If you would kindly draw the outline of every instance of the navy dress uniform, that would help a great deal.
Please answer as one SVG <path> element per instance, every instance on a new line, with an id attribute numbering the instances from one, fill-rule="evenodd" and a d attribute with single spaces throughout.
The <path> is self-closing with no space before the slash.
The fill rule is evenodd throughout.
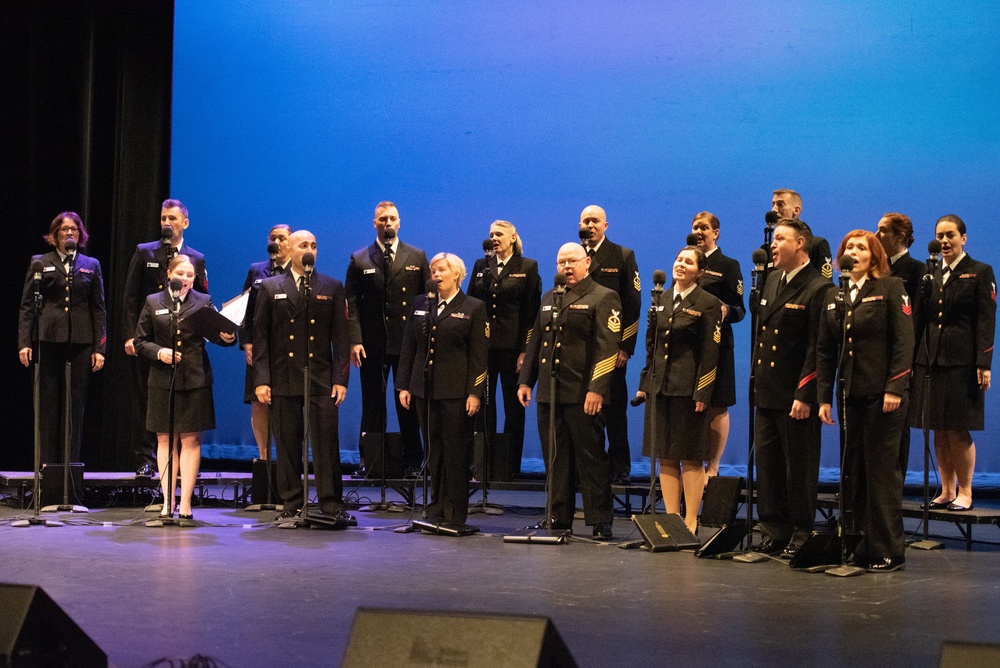
<path id="1" fill-rule="evenodd" d="M 244 319 L 238 333 L 241 350 L 246 343 L 253 344 L 253 329 L 254 315 L 260 283 L 266 278 L 283 273 L 284 269 L 281 265 L 276 265 L 270 260 L 251 263 L 243 287 L 242 292 L 249 291 Z M 255 399 L 255 388 L 251 366 L 247 365 L 245 377 L 244 403 L 248 404 Z"/>
<path id="2" fill-rule="evenodd" d="M 518 376 L 517 359 L 525 351 L 539 307 L 541 295 L 541 283 L 536 261 L 513 253 L 499 271 L 496 256 L 476 260 L 469 286 L 469 295 L 485 302 L 491 330 L 488 366 L 488 400 L 484 416 L 486 431 L 492 434 L 497 432 L 496 401 L 498 378 L 501 384 L 505 419 L 503 432 L 510 437 L 511 453 L 515 468 L 519 467 L 523 450 L 525 410 L 517 398 Z"/>
<path id="3" fill-rule="evenodd" d="M 192 289 L 204 294 L 208 294 L 208 279 L 204 255 L 184 243 L 177 249 L 165 247 L 160 240 L 137 245 L 130 262 L 125 284 L 122 304 L 123 312 L 123 331 L 126 339 L 134 337 L 140 314 L 149 295 L 158 293 L 167 288 L 167 267 L 171 258 L 179 254 L 187 255 L 195 268 L 195 278 Z M 156 443 L 153 434 L 145 430 L 147 399 L 147 380 L 149 373 L 149 362 L 139 355 L 133 363 L 135 400 L 133 404 L 134 429 L 132 442 L 137 465 L 141 466 L 153 461 L 153 454 Z"/>
<path id="4" fill-rule="evenodd" d="M 174 401 L 175 405 L 173 430 L 175 434 L 206 431 L 215 428 L 214 401 L 212 387 L 214 380 L 204 338 L 183 323 L 186 317 L 203 308 L 214 308 L 209 296 L 190 290 L 178 308 L 176 329 L 172 331 L 173 301 L 168 290 L 148 296 L 134 334 L 137 354 L 150 361 L 148 379 L 148 400 L 145 428 L 152 433 L 166 433 L 170 432 L 169 413 L 169 395 L 173 371 L 171 365 L 158 361 L 157 355 L 161 349 L 176 346 L 176 351 L 182 353 L 181 360 L 176 366 L 174 382 Z M 234 345 L 223 341 L 216 335 L 211 341 L 223 346 Z"/>
<path id="5" fill-rule="evenodd" d="M 467 519 L 469 459 L 472 448 L 474 419 L 466 414 L 466 402 L 470 395 L 482 399 L 487 377 L 487 360 L 492 329 L 488 321 L 485 304 L 459 290 L 442 309 L 430 304 L 426 295 L 418 296 L 401 341 L 399 371 L 395 378 L 395 391 L 408 391 L 415 400 L 410 407 L 421 425 L 427 449 L 428 467 L 432 487 L 431 504 L 426 510 L 427 518 L 462 524 Z"/>
<path id="6" fill-rule="evenodd" d="M 96 259 L 77 253 L 70 280 L 69 269 L 57 251 L 53 251 L 32 257 L 32 265 L 37 259 L 42 265 L 40 288 L 42 304 L 37 333 L 39 342 L 38 359 L 40 405 L 53 419 L 40 419 L 41 463 L 61 462 L 63 457 L 63 425 L 65 386 L 65 362 L 72 362 L 70 407 L 71 425 L 71 460 L 80 460 L 82 426 L 93 353 L 106 354 L 106 309 L 100 263 Z M 34 326 L 34 276 L 30 269 L 25 280 L 19 312 L 18 349 L 33 347 L 36 332 Z"/>
<path id="7" fill-rule="evenodd" d="M 382 432 L 386 424 L 386 397 L 387 377 L 383 378 L 383 366 L 395 376 L 400 371 L 399 358 L 403 332 L 417 296 L 424 293 L 426 283 L 430 276 L 429 265 L 424 251 L 397 240 L 391 266 L 386 272 L 384 251 L 377 241 L 352 254 L 346 274 L 345 285 L 349 308 L 349 336 L 351 345 L 363 344 L 367 355 L 360 367 L 362 399 L 361 433 Z M 412 412 L 403 408 L 395 397 L 394 401 L 401 434 L 404 459 L 408 467 L 418 467 L 422 458 L 418 421 Z"/>
<path id="8" fill-rule="evenodd" d="M 728 306 L 728 314 L 721 324 L 718 367 L 714 391 L 709 405 L 715 407 L 728 407 L 736 404 L 735 346 L 732 325 L 743 320 L 746 314 L 744 303 L 744 285 L 742 271 L 738 261 L 723 254 L 719 247 L 706 256 L 705 267 L 697 285 Z"/>
<path id="9" fill-rule="evenodd" d="M 605 409 L 592 416 L 585 413 L 584 404 L 588 392 L 594 392 L 608 398 L 623 325 L 621 302 L 615 292 L 598 284 L 591 276 L 586 276 L 562 295 L 562 308 L 557 317 L 554 311 L 554 291 L 550 290 L 543 295 L 518 383 L 531 388 L 538 382 L 537 399 L 538 430 L 547 466 L 551 466 L 552 529 L 570 529 L 574 517 L 576 484 L 578 476 L 584 505 L 585 523 L 592 526 L 610 525 L 613 520 L 609 460 L 602 443 Z M 549 443 L 549 414 L 553 412 L 556 428 L 556 443 Z M 550 400 L 553 367 L 555 367 L 555 405 Z"/>
<path id="10" fill-rule="evenodd" d="M 905 546 L 901 509 L 904 472 L 901 468 L 898 449 L 902 432 L 905 428 L 909 384 L 912 370 L 914 339 L 912 321 L 912 304 L 901 280 L 894 277 L 868 277 L 856 292 L 855 298 L 846 295 L 842 313 L 836 302 L 837 290 L 828 290 L 817 345 L 817 390 L 820 404 L 833 404 L 834 383 L 838 378 L 838 360 L 842 360 L 843 387 L 838 388 L 837 401 L 845 428 L 844 487 L 848 526 L 863 531 L 866 537 L 856 553 L 860 559 L 878 560 L 903 557 Z M 883 412 L 884 394 L 893 394 L 903 399 L 895 411 Z"/>
<path id="11" fill-rule="evenodd" d="M 721 341 L 721 301 L 697 285 L 683 298 L 672 290 L 665 293 L 656 309 L 656 327 L 647 327 L 646 342 L 646 365 L 640 376 L 640 389 L 649 397 L 656 393 L 655 414 L 650 409 L 652 402 L 646 403 L 643 455 L 662 459 L 704 461 L 708 456 L 709 421 L 707 411 L 695 412 L 695 403 L 699 401 L 709 405 L 714 394 Z M 655 424 L 656 443 L 650 441 L 653 420 Z"/>
<path id="12" fill-rule="evenodd" d="M 929 304 L 918 313 L 917 329 L 919 338 L 925 336 L 927 340 L 918 346 L 916 368 L 910 417 L 911 427 L 922 427 L 921 410 L 925 369 L 930 368 L 930 394 L 928 400 L 929 429 L 978 431 L 984 429 L 984 394 L 977 381 L 977 369 L 991 370 L 996 318 L 996 283 L 991 265 L 976 261 L 966 254 L 949 273 L 947 280 L 943 280 L 942 271 L 936 271 L 933 279 Z"/>
<path id="13" fill-rule="evenodd" d="M 804 266 L 782 287 L 783 271 L 773 270 L 766 280 L 761 299 L 756 351 L 752 362 L 755 379 L 754 404 L 756 408 L 755 439 L 758 480 L 758 507 L 763 541 L 779 549 L 786 544 L 793 550 L 802 544 L 813 530 L 817 498 L 821 435 L 821 423 L 818 417 L 816 357 L 815 352 L 820 321 L 827 291 L 835 287 L 810 264 Z M 795 400 L 811 405 L 809 418 L 794 420 L 789 414 Z"/>
<path id="14" fill-rule="evenodd" d="M 634 252 L 630 249 L 614 243 L 605 236 L 591 258 L 590 275 L 595 282 L 615 292 L 619 298 L 621 306 L 620 318 L 622 326 L 619 348 L 630 356 L 634 355 L 637 341 L 638 324 L 641 308 L 641 283 Z M 613 477 L 627 477 L 631 470 L 631 458 L 628 434 L 627 410 L 629 401 L 629 395 L 626 382 L 627 366 L 613 369 L 608 404 L 604 409 L 610 461 Z"/>
<path id="15" fill-rule="evenodd" d="M 299 510 L 306 501 L 302 497 L 302 444 L 304 429 L 303 415 L 304 401 L 310 401 L 310 422 L 309 429 L 317 494 L 321 512 L 334 516 L 342 511 L 342 487 L 338 426 L 338 408 L 331 394 L 334 385 L 348 386 L 349 376 L 349 355 L 346 295 L 340 280 L 314 272 L 309 283 L 311 288 L 308 300 L 300 290 L 293 273 L 289 271 L 263 280 L 260 284 L 254 315 L 252 367 L 256 386 L 268 385 L 271 390 L 270 418 L 277 452 L 278 491 L 287 513 Z M 309 398 L 304 397 L 304 368 L 308 363 L 310 371 Z"/>

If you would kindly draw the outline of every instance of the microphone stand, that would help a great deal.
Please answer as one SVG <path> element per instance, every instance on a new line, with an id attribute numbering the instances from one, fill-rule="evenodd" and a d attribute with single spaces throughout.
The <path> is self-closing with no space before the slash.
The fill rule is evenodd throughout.
<path id="1" fill-rule="evenodd" d="M 491 389 L 490 374 L 488 369 L 485 383 L 484 404 L 482 413 L 484 426 L 483 437 L 482 473 L 481 478 L 483 497 L 481 501 L 471 505 L 467 511 L 471 514 L 482 513 L 492 515 L 504 515 L 503 507 L 489 503 L 490 463 L 492 448 L 492 435 L 496 433 L 498 418 L 494 411 L 493 416 L 493 423 L 492 430 L 489 423 L 491 407 L 495 412 L 496 403 L 495 399 L 491 399 Z M 493 308 L 488 309 L 488 313 L 495 311 L 495 298 L 490 296 L 490 304 Z M 484 273 L 490 274 L 492 283 L 496 281 L 492 276 L 487 262 Z M 494 254 L 487 252 L 486 256 L 487 260 Z M 487 294 L 493 295 L 493 291 L 487 288 Z"/>
<path id="2" fill-rule="evenodd" d="M 754 494 L 755 478 L 755 368 L 753 360 L 757 352 L 760 311 L 763 286 L 761 279 L 766 276 L 766 264 L 759 270 L 756 264 L 752 276 L 752 283 L 749 304 L 751 316 L 750 359 L 750 371 L 748 385 L 748 447 L 746 481 L 746 527 L 745 546 L 742 552 L 734 556 L 732 560 L 744 563 L 757 563 L 769 560 L 767 555 L 752 551 Z M 765 242 L 773 233 L 773 228 L 768 225 L 765 229 Z"/>
<path id="3" fill-rule="evenodd" d="M 171 375 L 168 396 L 168 449 L 166 467 L 166 474 L 168 478 L 167 493 L 164 494 L 163 503 L 169 514 L 146 522 L 145 526 L 155 528 L 166 526 L 179 526 L 192 527 L 197 525 L 191 520 L 183 520 L 174 517 L 171 509 L 176 493 L 176 480 L 173 467 L 175 431 L 175 386 L 177 366 L 176 357 L 177 336 L 180 302 L 179 291 L 176 297 L 171 294 L 173 302 L 169 320 L 169 332 L 171 343 Z"/>
<path id="4" fill-rule="evenodd" d="M 649 513 L 656 516 L 656 485 L 658 474 L 658 460 L 654 453 L 656 438 L 656 407 L 659 388 L 656 382 L 655 359 L 654 363 L 650 364 L 650 382 L 648 386 L 646 412 L 652 416 L 649 423 L 650 463 Z M 660 285 L 655 285 L 651 291 L 651 303 L 647 327 L 653 330 L 653 343 L 652 348 L 654 356 L 658 353 L 659 334 L 658 327 L 658 313 L 664 288 Z"/>
<path id="5" fill-rule="evenodd" d="M 840 279 L 840 290 L 835 297 L 841 328 L 841 341 L 837 364 L 838 376 L 837 380 L 840 420 L 839 436 L 841 452 L 839 483 L 837 536 L 840 549 L 840 564 L 825 571 L 829 576 L 848 577 L 865 574 L 865 568 L 848 565 L 848 548 L 845 529 L 845 470 L 847 458 L 847 392 L 845 378 L 847 331 L 844 321 L 846 306 L 846 297 L 849 278 L 848 272 L 842 271 Z"/>
<path id="6" fill-rule="evenodd" d="M 34 328 L 33 349 L 34 370 L 33 375 L 33 394 L 34 416 L 33 426 L 34 454 L 34 476 L 32 496 L 33 513 L 31 517 L 13 521 L 11 527 L 43 526 L 62 526 L 63 522 L 39 517 L 40 501 L 40 476 L 41 460 L 40 411 L 41 404 L 40 393 L 40 367 L 41 355 L 39 322 L 43 302 L 40 290 L 41 270 L 35 274 L 34 284 L 33 319 Z"/>
<path id="7" fill-rule="evenodd" d="M 925 326 L 922 343 L 926 363 L 922 381 L 922 391 L 920 411 L 924 448 L 923 495 L 922 514 L 923 538 L 910 544 L 912 548 L 924 550 L 944 549 L 944 543 L 929 539 L 930 486 L 929 481 L 931 442 L 929 424 L 929 396 L 931 389 L 931 362 L 929 340 L 931 329 L 931 319 L 925 316 Z M 937 263 L 936 253 L 927 259 L 928 272 L 924 277 L 930 279 L 928 283 L 929 289 L 925 296 L 924 313 L 929 313 L 933 292 L 934 279 L 939 271 Z"/>
<path id="8" fill-rule="evenodd" d="M 71 504 L 69 498 L 71 455 L 72 429 L 72 374 L 73 324 L 72 309 L 73 275 L 75 268 L 76 251 L 69 255 L 70 262 L 67 272 L 66 310 L 67 314 L 68 338 L 65 350 L 64 383 L 63 437 L 64 443 L 63 476 L 63 495 L 62 504 L 43 507 L 40 512 L 61 512 L 88 513 L 89 509 L 84 506 Z"/>

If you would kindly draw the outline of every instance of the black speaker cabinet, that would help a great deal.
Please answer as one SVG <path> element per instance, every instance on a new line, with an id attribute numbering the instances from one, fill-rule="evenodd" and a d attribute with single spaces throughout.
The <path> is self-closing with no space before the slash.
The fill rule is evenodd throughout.
<path id="1" fill-rule="evenodd" d="M 269 504 L 273 505 L 282 503 L 277 491 L 277 468 L 275 460 L 263 460 L 256 457 L 253 462 L 250 497 L 251 504 Z"/>
<path id="2" fill-rule="evenodd" d="M 393 666 L 473 666 L 484 668 L 573 667 L 577 664 L 548 617 L 511 615 L 435 612 L 364 608 L 359 608 L 355 616 L 342 664 L 343 668 L 359 668 Z"/>
<path id="3" fill-rule="evenodd" d="M 736 476 L 715 476 L 708 479 L 700 521 L 701 526 L 714 527 L 720 527 L 734 524 L 737 514 L 743 486 L 743 478 Z"/>
<path id="4" fill-rule="evenodd" d="M 107 656 L 73 620 L 39 587 L 30 585 L 0 584 L 0 668 L 39 666 L 79 667 L 84 668 L 108 665 Z"/>
<path id="5" fill-rule="evenodd" d="M 362 457 L 368 473 L 368 480 L 381 480 L 384 471 L 384 477 L 388 479 L 401 479 L 405 471 L 401 439 L 399 432 L 389 432 L 385 434 L 385 463 L 383 467 L 382 446 L 382 433 L 368 432 L 362 435 L 359 444 Z"/>
<path id="6" fill-rule="evenodd" d="M 650 552 L 676 551 L 699 548 L 701 544 L 698 538 L 689 531 L 683 519 L 679 514 L 664 514 L 632 515 L 632 519 L 642 534 Z"/>
<path id="7" fill-rule="evenodd" d="M 42 507 L 53 505 L 62 505 L 64 496 L 64 464 L 43 464 L 41 469 L 40 484 L 40 497 Z M 83 505 L 84 487 L 83 479 L 84 469 L 84 463 L 71 463 L 68 493 L 69 504 L 78 504 Z"/>
<path id="8" fill-rule="evenodd" d="M 511 440 L 508 434 L 499 433 L 490 435 L 489 482 L 508 482 L 512 480 L 514 475 L 519 469 L 520 462 L 514 462 L 512 453 Z M 486 435 L 482 432 L 477 432 L 474 437 L 474 474 L 477 480 L 484 480 L 484 440 Z"/>

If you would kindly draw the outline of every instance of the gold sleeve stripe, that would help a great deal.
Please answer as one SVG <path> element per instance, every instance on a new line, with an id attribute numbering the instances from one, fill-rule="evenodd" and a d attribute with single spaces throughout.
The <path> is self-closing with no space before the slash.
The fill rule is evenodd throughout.
<path id="1" fill-rule="evenodd" d="M 532 336 L 533 332 L 533 328 L 530 328 L 527 332 L 525 343 L 526 345 L 530 343 Z"/>
<path id="2" fill-rule="evenodd" d="M 476 379 L 475 384 L 475 386 L 479 386 L 485 382 L 487 376 L 487 372 L 483 372 L 483 373 L 479 375 Z"/>
<path id="3" fill-rule="evenodd" d="M 622 335 L 622 339 L 624 340 L 636 335 L 638 330 L 638 321 L 637 321 L 625 328 Z"/>
<path id="4" fill-rule="evenodd" d="M 617 352 L 616 354 L 596 364 L 593 372 L 592 379 L 596 379 L 611 372 L 615 367 L 615 363 L 617 359 Z"/>
<path id="5" fill-rule="evenodd" d="M 716 369 L 713 370 L 703 376 L 699 381 L 697 387 L 697 392 L 705 388 L 714 382 L 716 377 Z"/>

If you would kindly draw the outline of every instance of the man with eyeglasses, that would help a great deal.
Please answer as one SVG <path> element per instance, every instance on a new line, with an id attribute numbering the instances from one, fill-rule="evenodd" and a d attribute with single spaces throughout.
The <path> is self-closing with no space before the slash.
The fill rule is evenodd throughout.
<path id="1" fill-rule="evenodd" d="M 567 243 L 558 250 L 557 270 L 566 277 L 565 288 L 553 288 L 544 294 L 527 349 L 519 380 L 518 399 L 526 409 L 532 400 L 532 387 L 538 382 L 538 430 L 551 482 L 552 516 L 544 519 L 542 528 L 571 531 L 575 508 L 576 480 L 580 482 L 586 525 L 593 527 L 593 537 L 598 540 L 611 540 L 613 513 L 609 459 L 603 448 L 604 410 L 611 388 L 611 377 L 617 360 L 621 335 L 621 303 L 615 292 L 598 284 L 589 274 L 591 259 L 579 243 Z M 555 424 L 556 443 L 549 443 L 550 415 Z"/>
<path id="2" fill-rule="evenodd" d="M 362 394 L 361 434 L 382 432 L 387 425 L 386 389 L 393 394 L 400 431 L 407 477 L 417 477 L 422 459 L 422 450 L 419 427 L 415 414 L 402 407 L 388 380 L 389 371 L 397 374 L 403 332 L 416 296 L 425 292 L 425 285 L 430 276 L 429 265 L 424 251 L 400 241 L 397 234 L 401 223 L 396 204 L 384 200 L 376 206 L 373 223 L 377 236 L 373 244 L 352 253 L 344 284 L 348 301 L 348 316 L 351 364 L 359 369 Z"/>

